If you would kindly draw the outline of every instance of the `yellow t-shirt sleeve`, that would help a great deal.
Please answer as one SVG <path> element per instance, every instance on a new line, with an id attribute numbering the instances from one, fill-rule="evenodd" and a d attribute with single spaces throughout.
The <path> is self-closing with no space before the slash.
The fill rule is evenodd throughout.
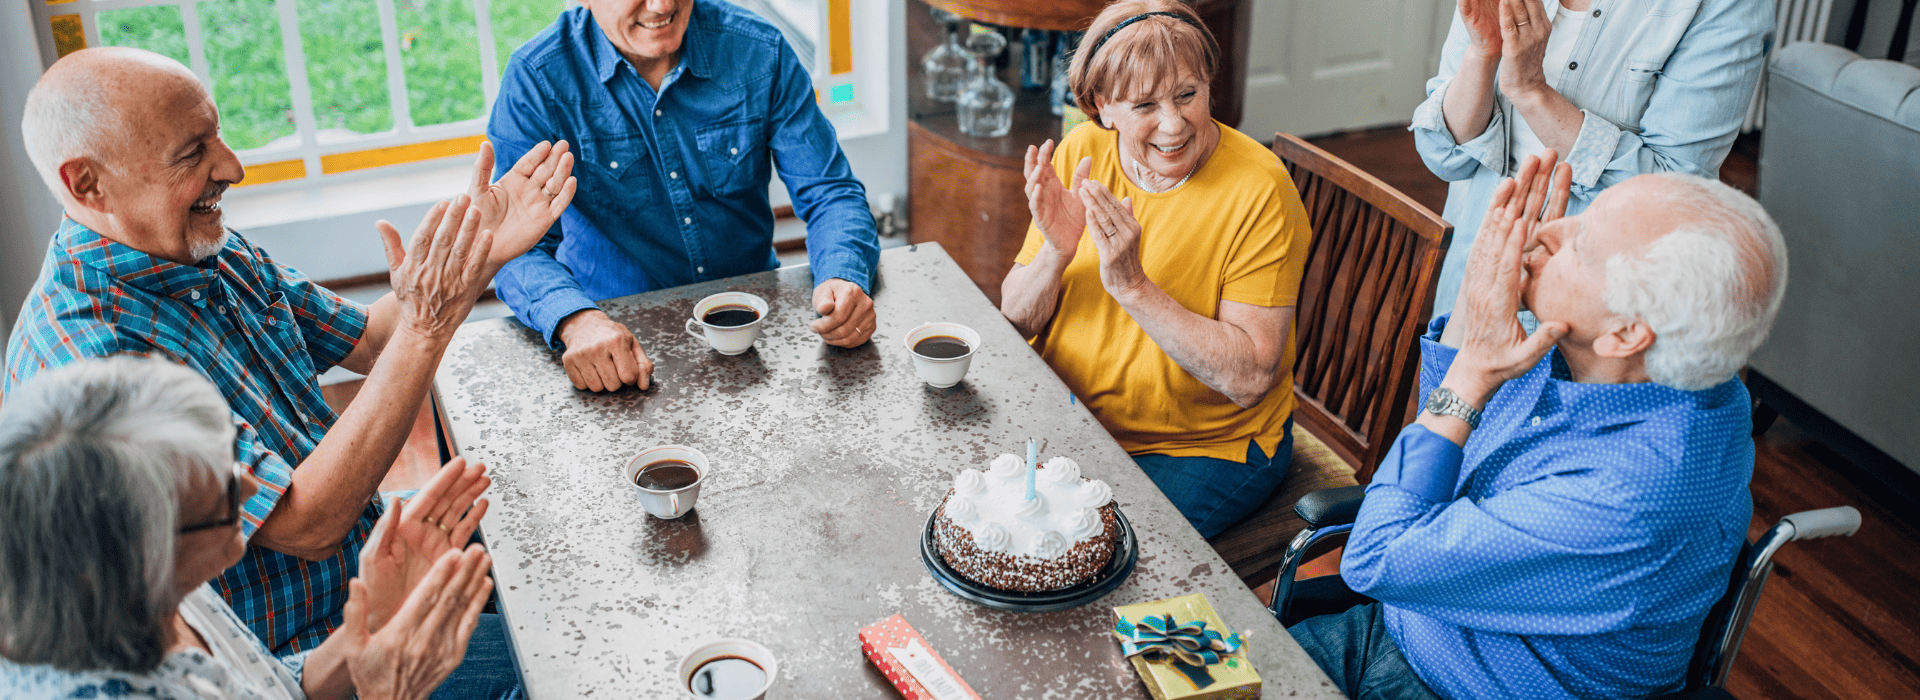
<path id="1" fill-rule="evenodd" d="M 1243 239 L 1227 262 L 1222 281 L 1221 299 L 1265 307 L 1282 307 L 1295 305 L 1311 235 L 1305 213 L 1297 197 L 1282 196 L 1282 192 L 1293 192 L 1293 184 L 1283 169 L 1279 169 L 1275 189 L 1270 190 Z"/>

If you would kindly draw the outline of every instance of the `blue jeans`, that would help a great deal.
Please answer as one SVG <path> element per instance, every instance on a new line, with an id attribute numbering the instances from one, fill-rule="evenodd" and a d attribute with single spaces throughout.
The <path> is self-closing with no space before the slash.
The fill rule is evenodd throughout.
<path id="1" fill-rule="evenodd" d="M 1249 440 L 1245 463 L 1207 457 L 1179 457 L 1156 454 L 1134 455 L 1134 461 L 1200 533 L 1209 539 L 1249 515 L 1264 502 L 1283 481 L 1291 465 L 1293 439 L 1291 433 L 1293 423 L 1290 417 L 1284 427 L 1284 437 L 1271 457 L 1263 452 L 1256 442 Z"/>
<path id="2" fill-rule="evenodd" d="M 431 700 L 520 700 L 523 696 L 520 679 L 504 620 L 500 615 L 483 613 L 471 637 L 463 661 L 431 696 Z"/>
<path id="3" fill-rule="evenodd" d="M 1353 607 L 1344 612 L 1309 618 L 1287 629 L 1295 639 L 1346 696 L 1355 700 L 1441 700 L 1414 672 L 1384 624 L 1382 604 L 1373 603 Z"/>

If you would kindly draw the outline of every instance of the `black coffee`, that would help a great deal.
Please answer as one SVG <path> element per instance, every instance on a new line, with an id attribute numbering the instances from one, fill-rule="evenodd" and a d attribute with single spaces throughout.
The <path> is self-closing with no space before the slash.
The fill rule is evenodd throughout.
<path id="1" fill-rule="evenodd" d="M 689 681 L 689 688 L 696 697 L 714 700 L 740 700 L 753 696 L 766 683 L 766 672 L 751 661 L 740 657 L 722 656 L 702 664 L 693 674 Z"/>
<path id="2" fill-rule="evenodd" d="M 961 357 L 971 351 L 965 341 L 959 338 L 950 336 L 931 336 L 917 342 L 913 348 L 913 352 L 927 358 L 936 359 L 949 359 Z"/>
<path id="3" fill-rule="evenodd" d="M 648 464 L 640 469 L 635 478 L 636 485 L 650 490 L 667 491 L 675 490 L 692 485 L 699 479 L 699 471 L 689 462 L 673 459 L 665 459 Z"/>
<path id="4" fill-rule="evenodd" d="M 722 305 L 709 310 L 701 319 L 708 325 L 719 327 L 734 327 L 743 326 L 758 320 L 759 316 L 758 312 L 752 307 L 737 305 Z"/>

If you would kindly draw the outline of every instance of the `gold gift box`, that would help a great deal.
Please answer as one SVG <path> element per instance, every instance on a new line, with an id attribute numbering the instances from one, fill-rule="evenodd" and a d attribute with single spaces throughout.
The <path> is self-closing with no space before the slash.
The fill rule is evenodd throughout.
<path id="1" fill-rule="evenodd" d="M 1222 655 L 1221 661 L 1205 668 L 1215 681 L 1205 689 L 1197 688 L 1187 675 L 1174 667 L 1174 659 L 1167 655 L 1151 661 L 1139 655 L 1129 658 L 1154 700 L 1236 700 L 1260 698 L 1261 684 L 1258 674 L 1246 658 L 1246 650 L 1243 645 L 1239 651 Z M 1171 615 L 1180 622 L 1196 620 L 1205 622 L 1208 629 L 1225 635 L 1231 632 L 1202 593 L 1188 595 L 1115 608 L 1116 615 L 1137 623 L 1148 615 Z"/>

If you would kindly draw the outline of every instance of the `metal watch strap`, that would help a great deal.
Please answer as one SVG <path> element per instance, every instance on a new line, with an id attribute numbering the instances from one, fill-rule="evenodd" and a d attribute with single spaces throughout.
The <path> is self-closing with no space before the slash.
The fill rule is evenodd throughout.
<path id="1" fill-rule="evenodd" d="M 1475 409 L 1450 388 L 1438 387 L 1430 393 L 1423 407 L 1425 411 L 1440 415 L 1452 416 L 1460 419 L 1467 423 L 1471 429 L 1477 429 L 1482 414 L 1481 410 Z"/>

